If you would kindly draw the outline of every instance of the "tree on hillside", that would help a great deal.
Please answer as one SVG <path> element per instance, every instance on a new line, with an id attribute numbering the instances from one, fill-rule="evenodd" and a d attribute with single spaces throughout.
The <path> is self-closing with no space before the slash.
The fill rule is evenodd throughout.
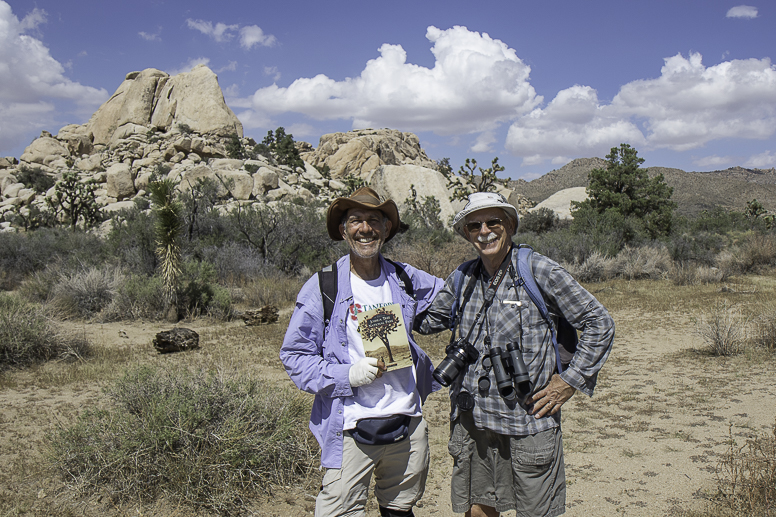
<path id="1" fill-rule="evenodd" d="M 253 149 L 259 154 L 267 155 L 267 151 L 274 153 L 278 163 L 289 166 L 293 168 L 300 167 L 304 168 L 304 163 L 296 146 L 292 134 L 286 134 L 284 127 L 278 127 L 275 132 L 269 131 L 263 141 Z"/>
<path id="2" fill-rule="evenodd" d="M 572 214 L 576 220 L 588 220 L 592 214 L 605 215 L 609 221 L 621 219 L 624 226 L 637 230 L 641 229 L 651 238 L 668 235 L 672 227 L 673 213 L 677 204 L 670 200 L 674 189 L 666 184 L 662 173 L 651 179 L 645 170 L 639 167 L 645 160 L 637 156 L 637 150 L 624 142 L 619 148 L 613 147 L 606 157 L 608 162 L 605 169 L 593 169 L 589 174 L 589 184 L 587 188 L 588 200 L 573 203 Z"/>

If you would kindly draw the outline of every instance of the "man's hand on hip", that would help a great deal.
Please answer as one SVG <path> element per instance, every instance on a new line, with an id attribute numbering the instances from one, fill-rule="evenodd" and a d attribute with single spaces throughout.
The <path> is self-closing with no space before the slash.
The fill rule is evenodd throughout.
<path id="1" fill-rule="evenodd" d="M 352 365 L 349 371 L 349 379 L 351 387 L 359 387 L 370 383 L 382 375 L 383 369 L 378 367 L 378 358 L 366 357 Z"/>
<path id="2" fill-rule="evenodd" d="M 576 390 L 565 382 L 558 374 L 553 374 L 549 383 L 545 388 L 534 394 L 532 398 L 533 406 L 530 413 L 536 415 L 537 418 L 541 418 L 547 415 L 552 415 L 556 414 L 564 403 L 572 397 Z"/>

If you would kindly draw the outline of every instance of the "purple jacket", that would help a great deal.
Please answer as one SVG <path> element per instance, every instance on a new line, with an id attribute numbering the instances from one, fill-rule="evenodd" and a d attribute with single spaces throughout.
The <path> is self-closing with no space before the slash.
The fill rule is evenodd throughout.
<path id="1" fill-rule="evenodd" d="M 337 260 L 338 290 L 329 330 L 324 340 L 323 306 L 317 274 L 305 283 L 297 298 L 296 305 L 280 351 L 280 358 L 288 374 L 297 387 L 315 395 L 309 427 L 321 446 L 321 465 L 325 468 L 341 468 L 344 418 L 343 413 L 345 398 L 353 395 L 354 391 L 349 382 L 350 361 L 347 341 L 346 320 L 349 306 L 352 301 L 352 292 L 350 284 L 350 257 L 346 255 Z M 394 303 L 400 303 L 417 374 L 417 386 L 422 403 L 431 392 L 442 388 L 432 377 L 434 367 L 429 357 L 415 342 L 411 333 L 416 314 L 425 311 L 444 284 L 442 279 L 435 277 L 406 264 L 402 264 L 412 281 L 417 301 L 412 299 L 401 287 L 394 267 L 380 255 L 381 268 L 386 272 Z"/>

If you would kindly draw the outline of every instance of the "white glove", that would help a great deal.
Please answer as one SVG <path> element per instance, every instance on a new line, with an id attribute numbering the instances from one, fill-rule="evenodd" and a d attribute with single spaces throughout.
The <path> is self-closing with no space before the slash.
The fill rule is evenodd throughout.
<path id="1" fill-rule="evenodd" d="M 349 379 L 351 387 L 359 387 L 373 382 L 378 377 L 378 358 L 366 357 L 352 365 L 349 371 Z"/>

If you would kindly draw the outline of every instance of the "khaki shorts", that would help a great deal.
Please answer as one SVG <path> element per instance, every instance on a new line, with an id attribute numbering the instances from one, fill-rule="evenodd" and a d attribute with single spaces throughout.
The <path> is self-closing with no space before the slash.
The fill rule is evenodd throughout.
<path id="1" fill-rule="evenodd" d="M 341 469 L 327 469 L 323 479 L 321 490 L 316 500 L 315 517 L 343 516 L 364 516 L 369 487 L 373 473 L 375 478 L 375 496 L 379 505 L 386 508 L 399 511 L 410 511 L 424 493 L 430 458 L 428 443 L 428 427 L 423 417 L 412 417 L 409 436 L 400 442 L 388 445 L 365 445 L 357 443 L 348 432 L 344 433 L 342 465 Z"/>
<path id="2" fill-rule="evenodd" d="M 459 418 L 451 424 L 451 437 L 447 448 L 454 460 L 451 488 L 452 510 L 457 513 L 465 513 L 475 504 L 493 507 L 499 512 L 515 510 L 518 517 L 551 517 L 565 513 L 565 476 L 561 429 L 557 428 L 526 436 L 509 436 L 475 428 L 470 412 L 461 412 Z"/>

